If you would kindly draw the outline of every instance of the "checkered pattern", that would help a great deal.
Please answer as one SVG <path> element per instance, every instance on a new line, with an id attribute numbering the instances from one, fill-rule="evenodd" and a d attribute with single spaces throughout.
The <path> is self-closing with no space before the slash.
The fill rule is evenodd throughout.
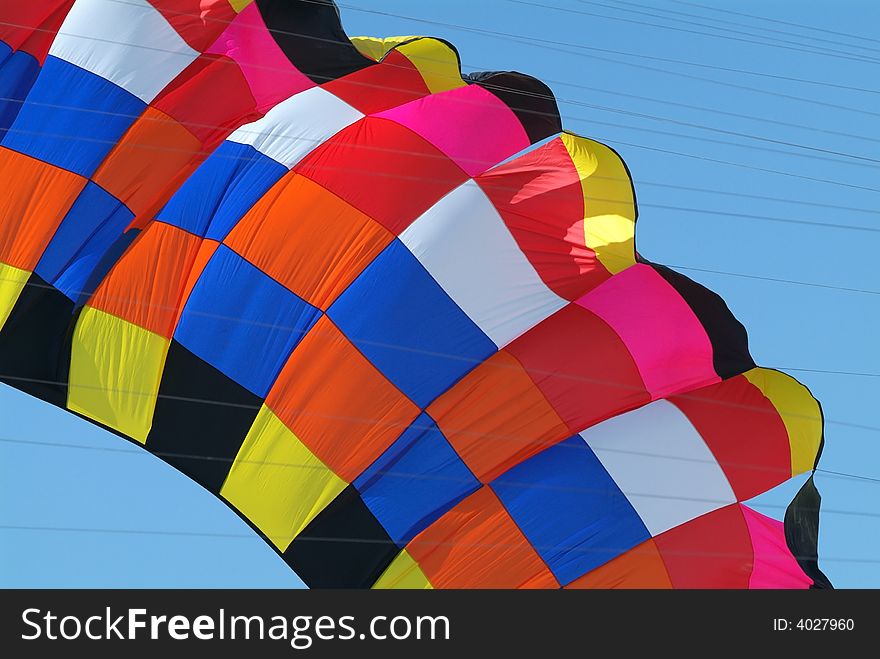
<path id="1" fill-rule="evenodd" d="M 381 62 L 353 57 L 337 76 L 320 76 L 275 43 L 256 5 L 222 0 L 207 4 L 216 21 L 193 21 L 186 0 L 77 0 L 62 23 L 38 76 L 26 66 L 14 79 L 27 92 L 19 112 L 0 109 L 10 126 L 0 145 L 1 216 L 0 258 L 0 361 L 38 380 L 12 357 L 40 309 L 53 310 L 47 329 L 28 340 L 58 341 L 70 327 L 69 374 L 58 403 L 144 445 L 238 509 L 310 585 L 400 587 L 558 587 L 736 585 L 774 583 L 758 547 L 778 545 L 781 530 L 741 503 L 813 465 L 822 426 L 801 421 L 817 406 L 798 384 L 743 366 L 732 378 L 717 369 L 719 341 L 700 302 L 649 264 L 636 264 L 632 245 L 635 211 L 628 175 L 618 157 L 601 145 L 565 134 L 496 167 L 531 144 L 535 133 L 500 96 L 442 73 L 458 63 L 448 46 L 430 39 L 381 49 Z M 809 584 L 791 558 L 784 568 L 791 586 Z M 730 412 L 744 401 L 751 413 Z"/>

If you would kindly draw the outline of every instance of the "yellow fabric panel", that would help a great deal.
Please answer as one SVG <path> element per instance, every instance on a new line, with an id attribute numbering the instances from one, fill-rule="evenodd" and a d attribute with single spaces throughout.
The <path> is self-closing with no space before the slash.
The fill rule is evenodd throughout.
<path id="1" fill-rule="evenodd" d="M 303 444 L 269 408 L 263 406 L 248 434 L 221 489 L 221 495 L 259 528 L 282 552 L 317 514 L 321 512 L 347 485 Z"/>
<path id="2" fill-rule="evenodd" d="M 776 370 L 756 368 L 744 373 L 745 377 L 768 398 L 780 414 L 788 433 L 791 450 L 792 472 L 793 476 L 813 469 L 821 441 L 823 429 L 822 417 L 819 404 L 806 387 L 790 376 Z"/>
<path id="3" fill-rule="evenodd" d="M 561 139 L 569 153 L 581 179 L 585 201 L 585 244 L 596 253 L 598 259 L 611 274 L 615 274 L 635 264 L 635 247 L 634 243 L 636 211 L 632 181 L 621 158 L 610 148 L 597 142 L 568 133 L 563 133 Z"/>
<path id="4" fill-rule="evenodd" d="M 466 86 L 461 74 L 460 64 L 457 53 L 447 44 L 437 39 L 417 36 L 398 36 L 385 38 L 367 37 L 352 37 L 351 41 L 361 54 L 378 62 L 395 48 L 407 58 L 421 74 L 430 92 L 437 93 Z"/>
<path id="5" fill-rule="evenodd" d="M 436 39 L 428 38 L 420 38 L 397 47 L 398 52 L 402 53 L 418 69 L 431 93 L 437 93 L 467 86 L 461 76 L 460 64 L 456 52 L 447 44 Z"/>
<path id="6" fill-rule="evenodd" d="M 433 587 L 428 579 L 417 563 L 408 552 L 404 549 L 389 566 L 373 586 L 373 589 L 432 589 Z"/>
<path id="7" fill-rule="evenodd" d="M 73 337 L 67 407 L 145 444 L 150 429 L 163 369 L 170 341 L 152 332 L 107 313 L 87 306 L 78 320 Z"/>
<path id="8" fill-rule="evenodd" d="M 413 39 L 420 38 L 415 36 L 397 36 L 384 38 L 372 37 L 352 37 L 350 40 L 360 53 L 365 56 L 376 61 L 380 61 L 389 51 L 400 44 Z"/>
<path id="9" fill-rule="evenodd" d="M 249 5 L 254 0 L 229 0 L 229 3 L 236 12 L 239 13 Z"/>
<path id="10" fill-rule="evenodd" d="M 3 327 L 31 273 L 0 262 L 0 330 Z"/>

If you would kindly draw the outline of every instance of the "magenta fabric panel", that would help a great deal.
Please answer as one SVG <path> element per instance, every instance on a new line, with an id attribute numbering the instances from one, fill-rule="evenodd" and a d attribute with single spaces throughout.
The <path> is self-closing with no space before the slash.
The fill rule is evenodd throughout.
<path id="1" fill-rule="evenodd" d="M 618 274 L 577 300 L 577 304 L 599 316 L 620 336 L 634 358 L 644 382 L 653 399 L 658 399 L 674 393 L 707 385 L 721 381 L 713 366 L 713 352 L 711 342 L 698 318 L 680 295 L 652 268 L 643 264 L 637 264 Z"/>
<path id="2" fill-rule="evenodd" d="M 294 67 L 272 38 L 260 14 L 256 2 L 245 8 L 228 26 L 206 53 L 224 55 L 236 61 L 248 83 L 255 100 L 258 111 L 263 111 L 294 94 L 314 86 L 316 84 Z"/>
<path id="3" fill-rule="evenodd" d="M 749 583 L 749 589 L 807 589 L 814 583 L 802 570 L 786 544 L 783 523 L 759 513 L 741 504 L 742 511 L 750 535 L 754 554 L 754 564 Z"/>
<path id="4" fill-rule="evenodd" d="M 530 145 L 530 141 L 520 122 L 508 106 L 495 96 L 481 87 L 470 85 L 438 94 L 434 94 L 378 114 L 377 116 L 392 120 L 411 129 L 451 158 L 473 178 Z"/>

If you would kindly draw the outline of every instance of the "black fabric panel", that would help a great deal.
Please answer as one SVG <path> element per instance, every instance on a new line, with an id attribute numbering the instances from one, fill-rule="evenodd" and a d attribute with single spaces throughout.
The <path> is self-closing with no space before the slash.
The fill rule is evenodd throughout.
<path id="1" fill-rule="evenodd" d="M 368 588 L 372 586 L 400 551 L 379 522 L 369 510 L 354 487 L 350 485 L 309 524 L 284 553 L 284 559 L 307 585 L 314 588 Z"/>
<path id="2" fill-rule="evenodd" d="M 684 299 L 695 313 L 706 331 L 713 347 L 714 369 L 723 380 L 750 370 L 756 366 L 749 352 L 748 337 L 745 327 L 738 321 L 720 296 L 685 276 L 665 266 L 654 264 L 640 259 L 653 267 Z"/>
<path id="3" fill-rule="evenodd" d="M 338 9 L 332 0 L 256 0 L 259 10 L 273 38 L 293 65 L 315 83 L 322 84 L 375 64 L 372 60 L 364 56 L 354 47 L 342 26 Z"/>
<path id="4" fill-rule="evenodd" d="M 784 523 L 786 543 L 803 570 L 814 582 L 813 588 L 826 589 L 834 587 L 818 566 L 818 551 L 819 511 L 821 503 L 821 497 L 814 483 L 812 474 L 804 484 L 787 509 L 784 518 Z"/>
<path id="5" fill-rule="evenodd" d="M 517 72 L 480 72 L 469 74 L 465 79 L 486 89 L 505 103 L 517 116 L 533 144 L 562 131 L 562 123 L 557 103 L 554 94 L 548 86 L 536 78 Z"/>
<path id="6" fill-rule="evenodd" d="M 177 342 L 172 340 L 165 366 L 152 426 L 146 445 L 148 449 L 213 493 L 219 492 L 235 458 L 262 404 L 261 399 L 192 353 Z"/>
<path id="7" fill-rule="evenodd" d="M 60 407 L 66 407 L 70 346 L 74 317 L 74 302 L 34 273 L 30 276 L 0 333 L 0 380 L 20 390 Z"/>

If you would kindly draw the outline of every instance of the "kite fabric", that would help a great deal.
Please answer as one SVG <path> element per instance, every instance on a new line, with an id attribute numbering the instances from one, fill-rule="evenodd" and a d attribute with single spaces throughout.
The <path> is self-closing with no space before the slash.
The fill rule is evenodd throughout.
<path id="1" fill-rule="evenodd" d="M 457 50 L 444 40 L 424 37 L 348 38 L 334 2 L 308 0 L 38 0 L 1 4 L 0 38 L 0 381 L 72 412 L 142 446 L 217 496 L 252 526 L 309 587 L 439 588 L 830 588 L 817 563 L 819 495 L 809 477 L 781 523 L 756 512 L 748 500 L 815 467 L 824 440 L 821 408 L 805 387 L 784 373 L 756 366 L 749 354 L 746 332 L 717 295 L 673 270 L 644 259 L 635 250 L 636 201 L 628 168 L 611 148 L 563 130 L 554 96 L 542 82 L 514 71 L 462 75 Z"/>

